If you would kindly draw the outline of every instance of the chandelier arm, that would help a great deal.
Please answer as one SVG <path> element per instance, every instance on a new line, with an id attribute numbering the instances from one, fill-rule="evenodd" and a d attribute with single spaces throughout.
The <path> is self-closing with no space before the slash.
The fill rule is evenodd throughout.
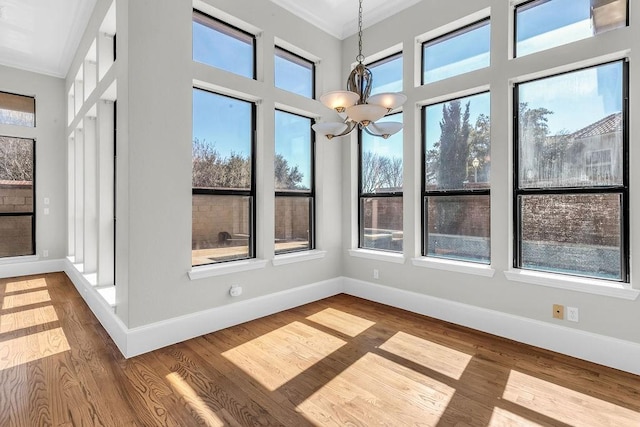
<path id="1" fill-rule="evenodd" d="M 376 137 L 384 137 L 385 134 L 377 134 L 371 131 L 368 126 L 364 127 L 363 126 L 363 130 L 370 135 Z"/>
<path id="2" fill-rule="evenodd" d="M 352 121 L 353 122 L 348 123 L 348 126 L 346 130 L 339 134 L 331 136 L 334 137 L 339 137 L 344 136 L 352 132 L 356 127 L 357 123 Z"/>

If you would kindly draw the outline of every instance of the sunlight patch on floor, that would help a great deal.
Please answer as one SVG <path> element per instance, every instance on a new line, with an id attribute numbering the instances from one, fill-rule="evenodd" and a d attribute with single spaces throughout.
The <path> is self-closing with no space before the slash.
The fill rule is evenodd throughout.
<path id="1" fill-rule="evenodd" d="M 362 425 L 363 421 L 368 425 L 436 425 L 445 411 L 456 390 L 425 375 L 419 374 L 408 368 L 372 353 L 367 353 L 312 395 L 297 407 L 311 423 L 322 425 Z"/>
<path id="2" fill-rule="evenodd" d="M 49 305 L 47 306 L 0 315 L 0 333 L 5 333 L 57 321 L 59 320 L 54 307 Z"/>
<path id="3" fill-rule="evenodd" d="M 225 426 L 225 423 L 215 414 L 186 381 L 177 373 L 175 372 L 167 375 L 166 377 L 174 390 L 189 406 L 198 416 L 205 425 L 209 427 Z"/>
<path id="4" fill-rule="evenodd" d="M 345 341 L 341 340 L 319 330 L 299 322 L 294 322 L 263 335 L 221 354 L 269 390 L 273 391 L 302 373 L 309 368 L 344 345 Z"/>
<path id="5" fill-rule="evenodd" d="M 42 290 L 21 294 L 13 295 L 9 295 L 5 296 L 3 302 L 2 309 L 6 310 L 25 306 L 35 304 L 51 301 L 50 295 L 47 290 Z"/>
<path id="6" fill-rule="evenodd" d="M 375 324 L 375 322 L 370 321 L 358 316 L 353 315 L 342 311 L 331 308 L 326 309 L 307 317 L 307 319 L 324 326 L 349 336 L 354 337 L 358 335 Z"/>
<path id="7" fill-rule="evenodd" d="M 398 332 L 384 343 L 379 348 L 388 352 L 457 380 L 461 377 L 472 357 L 471 355 L 456 350 L 403 332 Z"/>
<path id="8" fill-rule="evenodd" d="M 5 293 L 9 293 L 30 290 L 47 287 L 46 279 L 42 278 L 35 279 L 29 280 L 24 280 L 16 282 L 10 282 L 6 284 Z"/>
<path id="9" fill-rule="evenodd" d="M 539 424 L 529 420 L 523 417 L 501 408 L 495 407 L 493 410 L 491 418 L 487 426 L 490 427 L 536 427 L 543 426 L 543 424 Z"/>
<path id="10" fill-rule="evenodd" d="M 56 328 L 4 341 L 0 341 L 0 371 L 11 368 L 70 350 L 70 347 L 62 328 Z"/>
<path id="11" fill-rule="evenodd" d="M 591 426 L 640 426 L 640 413 L 557 384 L 520 372 L 512 370 L 509 375 L 509 379 L 503 395 L 504 399 L 558 421 L 572 425 Z"/>

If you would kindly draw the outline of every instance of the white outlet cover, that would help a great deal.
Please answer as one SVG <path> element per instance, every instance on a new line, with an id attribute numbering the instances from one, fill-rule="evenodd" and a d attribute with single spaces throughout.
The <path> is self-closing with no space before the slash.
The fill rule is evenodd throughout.
<path id="1" fill-rule="evenodd" d="M 566 317 L 568 321 L 578 322 L 579 320 L 579 309 L 575 307 L 567 307 Z"/>

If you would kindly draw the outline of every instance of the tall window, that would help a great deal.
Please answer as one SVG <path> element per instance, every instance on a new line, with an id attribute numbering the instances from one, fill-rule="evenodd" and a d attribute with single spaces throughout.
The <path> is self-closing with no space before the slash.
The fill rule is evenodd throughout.
<path id="1" fill-rule="evenodd" d="M 617 61 L 558 75 L 518 84 L 513 91 L 517 108 L 515 155 L 514 206 L 515 252 L 514 267 L 629 282 L 628 218 L 629 196 L 626 96 L 627 90 L 627 67 L 624 61 Z"/>
<path id="2" fill-rule="evenodd" d="M 488 18 L 423 43 L 422 52 L 422 84 L 426 84 L 490 66 L 490 22 Z"/>
<path id="3" fill-rule="evenodd" d="M 594 36 L 600 33 L 627 25 L 627 0 L 534 0 L 521 4 L 515 8 L 515 20 L 516 26 L 515 39 L 515 51 L 514 56 L 519 57 Z"/>
<path id="4" fill-rule="evenodd" d="M 9 257 L 35 254 L 35 182 L 34 178 L 35 170 L 35 143 L 32 139 L 28 139 L 0 136 L 0 257 Z"/>
<path id="5" fill-rule="evenodd" d="M 193 198 L 192 209 L 192 266 L 254 257 L 255 239 L 255 169 L 254 164 L 255 104 L 249 102 L 194 88 L 193 93 L 193 142 L 192 175 Z"/>
<path id="6" fill-rule="evenodd" d="M 193 60 L 249 78 L 255 78 L 255 36 L 200 12 L 194 10 L 192 23 L 193 43 Z"/>
<path id="7" fill-rule="evenodd" d="M 308 60 L 281 48 L 275 47 L 275 87 L 310 98 L 314 98 L 315 82 L 315 64 Z"/>
<path id="8" fill-rule="evenodd" d="M 276 254 L 304 250 L 314 249 L 314 137 L 311 129 L 312 119 L 283 111 L 275 110 L 275 119 L 275 250 Z"/>
<path id="9" fill-rule="evenodd" d="M 0 124 L 4 124 L 21 126 L 34 127 L 35 125 L 35 98 L 26 96 L 8 93 L 4 92 L 0 92 Z"/>
<path id="10" fill-rule="evenodd" d="M 387 139 L 372 136 L 360 130 L 359 135 L 359 248 L 401 252 L 403 248 L 403 133 L 399 132 Z M 372 94 L 402 90 L 403 82 L 402 52 L 373 63 L 368 66 L 373 76 Z M 403 114 L 399 112 L 383 118 L 377 122 L 389 121 L 403 122 Z"/>
<path id="11" fill-rule="evenodd" d="M 490 170 L 491 166 L 490 115 L 490 95 L 488 92 L 423 107 L 424 135 L 423 190 L 423 255 L 427 256 L 490 264 Z"/>

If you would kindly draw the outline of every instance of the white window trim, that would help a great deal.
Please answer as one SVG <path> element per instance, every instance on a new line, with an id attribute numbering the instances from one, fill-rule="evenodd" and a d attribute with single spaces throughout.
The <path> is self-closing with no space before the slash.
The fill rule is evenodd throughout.
<path id="1" fill-rule="evenodd" d="M 493 277 L 496 271 L 490 265 L 477 263 L 445 259 L 441 259 L 430 257 L 419 257 L 417 258 L 412 258 L 412 262 L 414 266 L 462 273 L 488 277 Z"/>
<path id="2" fill-rule="evenodd" d="M 640 294 L 640 290 L 634 289 L 622 283 L 596 279 L 529 270 L 519 269 L 511 269 L 503 272 L 507 279 L 513 281 L 555 288 L 611 297 L 629 300 L 636 300 Z"/>
<path id="3" fill-rule="evenodd" d="M 227 262 L 216 264 L 193 267 L 188 273 L 190 280 L 195 280 L 210 277 L 225 275 L 240 272 L 264 268 L 267 264 L 267 260 L 259 259 L 249 259 L 247 260 L 243 260 Z"/>
<path id="4" fill-rule="evenodd" d="M 401 253 L 395 253 L 383 251 L 370 250 L 364 249 L 349 249 L 349 255 L 353 257 L 376 260 L 379 261 L 401 264 L 405 264 L 405 256 Z"/>
<path id="5" fill-rule="evenodd" d="M 0 265 L 9 264 L 21 263 L 28 262 L 38 261 L 40 257 L 37 253 L 36 255 L 12 256 L 14 257 L 4 257 L 0 258 Z"/>
<path id="6" fill-rule="evenodd" d="M 276 255 L 272 261 L 273 266 L 277 266 L 289 264 L 306 261 L 325 258 L 327 252 L 322 250 L 310 250 L 308 251 L 303 251 Z"/>

